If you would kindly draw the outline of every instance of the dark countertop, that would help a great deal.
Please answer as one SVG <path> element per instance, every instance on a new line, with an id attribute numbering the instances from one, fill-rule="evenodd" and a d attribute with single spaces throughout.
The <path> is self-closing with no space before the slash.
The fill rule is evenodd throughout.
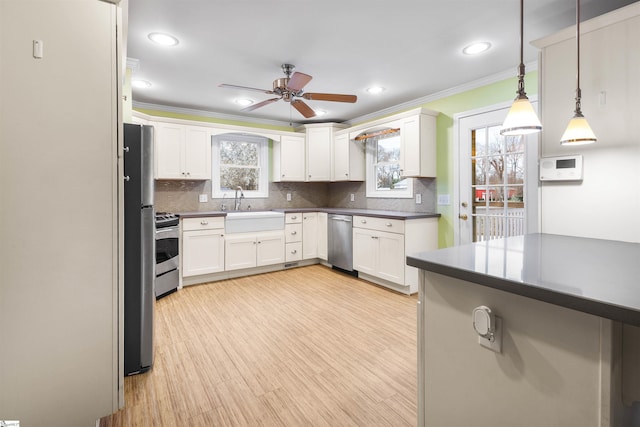
<path id="1" fill-rule="evenodd" d="M 286 213 L 307 212 L 322 212 L 349 215 L 360 215 L 364 216 L 406 220 L 413 219 L 440 217 L 440 213 L 417 213 L 398 211 L 377 210 L 338 208 L 292 208 L 290 209 L 272 209 L 273 211 Z M 207 217 L 226 216 L 228 211 L 204 211 L 202 212 L 177 212 L 175 214 L 182 218 Z"/>
<path id="2" fill-rule="evenodd" d="M 546 234 L 530 234 L 526 235 L 477 243 L 415 254 L 407 257 L 407 265 L 493 288 L 637 326 L 640 326 L 640 243 L 634 243 Z"/>

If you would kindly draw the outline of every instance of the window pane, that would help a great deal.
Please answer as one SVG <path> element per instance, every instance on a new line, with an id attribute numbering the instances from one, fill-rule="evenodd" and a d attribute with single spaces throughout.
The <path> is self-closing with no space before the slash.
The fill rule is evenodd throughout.
<path id="1" fill-rule="evenodd" d="M 511 154 L 506 156 L 506 183 L 511 184 L 522 184 L 524 181 L 524 153 L 519 153 L 515 154 Z"/>
<path id="2" fill-rule="evenodd" d="M 524 201 L 524 187 L 522 186 L 509 186 L 511 187 L 507 187 L 508 202 L 509 201 L 511 206 L 511 204 L 517 205 L 520 204 Z"/>
<path id="3" fill-rule="evenodd" d="M 259 166 L 259 153 L 258 144 L 250 142 L 230 141 L 222 140 L 220 146 L 220 154 L 221 164 L 238 165 L 255 166 Z"/>
<path id="4" fill-rule="evenodd" d="M 482 129 L 472 130 L 472 156 L 481 156 L 486 154 L 486 128 L 480 128 Z"/>
<path id="5" fill-rule="evenodd" d="M 487 158 L 488 166 L 488 175 L 487 179 L 489 184 L 501 184 L 505 181 L 503 180 L 504 170 L 504 160 L 503 156 L 495 156 Z"/>
<path id="6" fill-rule="evenodd" d="M 505 137 L 506 153 L 524 153 L 524 140 L 521 135 L 517 136 L 509 136 Z"/>
<path id="7" fill-rule="evenodd" d="M 487 127 L 488 137 L 488 146 L 487 155 L 493 155 L 500 154 L 504 153 L 504 138 L 499 132 L 502 126 L 493 126 L 488 128 Z"/>
<path id="8" fill-rule="evenodd" d="M 482 185 L 486 184 L 486 165 L 487 163 L 486 158 L 476 158 L 472 160 L 472 185 Z"/>
<path id="9" fill-rule="evenodd" d="M 250 191 L 259 191 L 259 184 L 260 168 L 241 168 L 237 167 L 221 166 L 220 177 L 221 182 L 220 185 L 222 191 L 234 191 L 239 185 L 243 190 Z"/>
<path id="10" fill-rule="evenodd" d="M 375 165 L 376 179 L 376 188 L 379 190 L 384 190 L 405 189 L 407 184 L 406 179 L 402 179 L 400 175 L 400 169 L 399 165 L 396 164 L 392 165 Z"/>
<path id="11" fill-rule="evenodd" d="M 400 136 L 384 138 L 378 140 L 377 147 L 377 163 L 386 162 L 399 162 L 400 158 Z"/>

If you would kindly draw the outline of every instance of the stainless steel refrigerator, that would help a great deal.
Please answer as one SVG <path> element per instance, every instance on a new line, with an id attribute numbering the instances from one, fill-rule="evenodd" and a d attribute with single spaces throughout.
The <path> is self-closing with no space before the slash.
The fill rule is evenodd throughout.
<path id="1" fill-rule="evenodd" d="M 155 266 L 155 231 L 153 153 L 153 127 L 130 124 L 124 124 L 124 173 L 125 177 L 124 188 L 124 368 L 125 376 L 145 372 L 152 368 L 153 360 L 153 332 L 155 295 L 154 294 Z"/>

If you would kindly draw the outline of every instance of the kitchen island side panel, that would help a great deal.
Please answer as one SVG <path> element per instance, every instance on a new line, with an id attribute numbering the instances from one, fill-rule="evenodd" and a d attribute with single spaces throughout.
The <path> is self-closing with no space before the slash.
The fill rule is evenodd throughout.
<path id="1" fill-rule="evenodd" d="M 420 354 L 419 370 L 424 377 L 420 382 L 419 425 L 440 426 L 450 425 L 497 426 L 573 426 L 592 427 L 612 426 L 611 382 L 615 380 L 611 365 L 614 355 L 605 353 L 614 351 L 612 321 L 598 317 L 427 271 L 421 271 L 419 314 Z M 481 305 L 489 306 L 503 321 L 502 352 L 496 353 L 478 345 L 478 336 L 473 329 L 471 315 L 473 309 Z"/>

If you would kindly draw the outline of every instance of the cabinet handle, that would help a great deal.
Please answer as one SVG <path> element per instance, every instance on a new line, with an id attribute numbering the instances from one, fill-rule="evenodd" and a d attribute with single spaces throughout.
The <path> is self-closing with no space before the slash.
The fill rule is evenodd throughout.
<path id="1" fill-rule="evenodd" d="M 285 174 L 282 174 L 283 179 L 285 176 Z"/>
<path id="2" fill-rule="evenodd" d="M 256 245 L 256 241 L 253 241 L 253 244 Z"/>
<path id="3" fill-rule="evenodd" d="M 291 234 L 291 235 L 295 235 L 298 233 L 296 231 L 292 231 Z"/>
<path id="4" fill-rule="evenodd" d="M 123 177 L 124 181 L 128 182 L 129 180 L 130 182 L 130 178 L 129 176 L 125 176 Z"/>
<path id="5" fill-rule="evenodd" d="M 389 222 L 387 222 L 386 225 L 388 227 L 392 227 L 392 224 Z"/>
<path id="6" fill-rule="evenodd" d="M 263 242 L 259 241 L 256 243 L 260 244 Z"/>
<path id="7" fill-rule="evenodd" d="M 372 239 L 378 239 L 378 236 L 371 236 Z"/>
<path id="8" fill-rule="evenodd" d="M 189 176 L 190 176 L 190 172 L 187 172 L 186 175 Z"/>
<path id="9" fill-rule="evenodd" d="M 291 254 L 296 254 L 297 252 L 297 250 L 293 250 L 292 249 Z"/>
<path id="10" fill-rule="evenodd" d="M 199 223 L 204 226 L 207 225 L 208 225 L 208 221 L 203 220 Z"/>
<path id="11" fill-rule="evenodd" d="M 129 152 L 129 147 L 125 147 L 127 146 L 123 147 L 123 151 L 127 153 Z"/>
<path id="12" fill-rule="evenodd" d="M 367 222 L 367 221 L 363 219 L 362 221 L 361 219 L 361 223 L 363 224 L 366 224 Z"/>
<path id="13" fill-rule="evenodd" d="M 344 173 L 346 174 L 344 175 L 348 177 L 350 175 L 348 173 Z"/>
<path id="14" fill-rule="evenodd" d="M 296 220 L 297 218 L 297 216 L 292 216 L 291 218 L 292 220 Z"/>

